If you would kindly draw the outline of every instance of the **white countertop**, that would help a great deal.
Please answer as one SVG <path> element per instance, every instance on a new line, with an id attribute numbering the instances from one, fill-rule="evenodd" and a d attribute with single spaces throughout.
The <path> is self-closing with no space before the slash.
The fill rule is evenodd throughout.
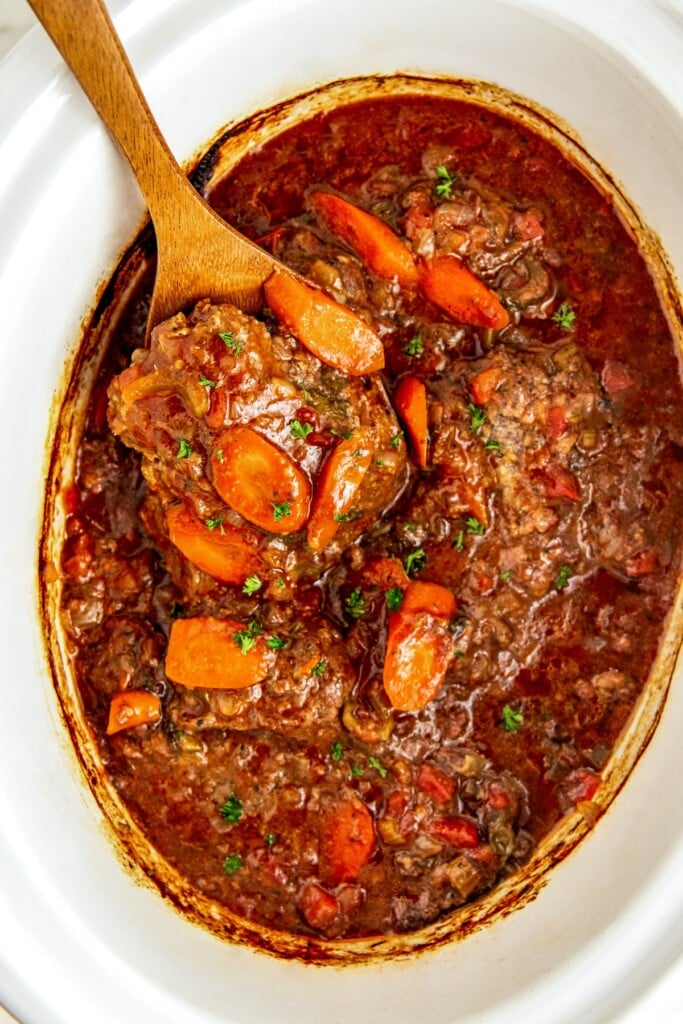
<path id="1" fill-rule="evenodd" d="M 0 60 L 35 22 L 35 17 L 25 0 L 0 0 Z"/>

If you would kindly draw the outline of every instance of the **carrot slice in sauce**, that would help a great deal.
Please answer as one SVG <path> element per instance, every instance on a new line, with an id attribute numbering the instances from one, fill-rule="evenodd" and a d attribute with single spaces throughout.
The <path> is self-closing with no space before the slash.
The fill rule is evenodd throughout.
<path id="1" fill-rule="evenodd" d="M 276 271 L 265 281 L 264 290 L 267 303 L 281 322 L 308 349 L 321 360 L 335 369 L 352 376 L 372 373 L 384 368 L 384 350 L 379 337 L 361 318 L 319 289 L 307 285 L 284 271 Z"/>
<path id="2" fill-rule="evenodd" d="M 436 696 L 455 654 L 453 638 L 447 627 L 448 620 L 455 614 L 456 602 L 451 591 L 435 583 L 412 581 L 406 589 L 400 611 L 390 614 L 383 676 L 384 688 L 391 703 L 397 710 L 410 711 L 420 710 Z"/>
<path id="3" fill-rule="evenodd" d="M 470 380 L 469 384 L 469 388 L 476 404 L 481 406 L 487 404 L 492 398 L 495 392 L 496 387 L 502 376 L 503 372 L 500 367 L 490 367 L 481 371 Z"/>
<path id="4" fill-rule="evenodd" d="M 351 796 L 339 802 L 324 821 L 319 854 L 321 877 L 327 883 L 332 885 L 354 881 L 375 851 L 376 842 L 373 818 L 365 804 L 357 796 Z"/>
<path id="5" fill-rule="evenodd" d="M 242 530 L 228 523 L 217 523 L 211 529 L 182 504 L 170 506 L 166 513 L 169 536 L 173 544 L 197 567 L 221 582 L 232 584 L 242 584 L 248 576 L 262 572 L 264 565 L 256 549 L 256 543 Z"/>
<path id="6" fill-rule="evenodd" d="M 420 267 L 419 286 L 425 297 L 449 315 L 455 321 L 485 328 L 502 329 L 509 323 L 509 315 L 496 295 L 454 255 L 438 256 L 422 263 Z"/>
<path id="7" fill-rule="evenodd" d="M 106 732 L 109 736 L 125 729 L 156 722 L 161 718 L 161 705 L 159 696 L 145 690 L 127 690 L 114 694 L 111 701 Z"/>
<path id="8" fill-rule="evenodd" d="M 209 616 L 174 620 L 171 627 L 165 665 L 166 673 L 174 682 L 189 688 L 228 689 L 241 689 L 258 683 L 267 675 L 272 661 L 272 655 L 261 636 L 256 634 L 253 627 L 232 619 L 221 619 Z"/>
<path id="9" fill-rule="evenodd" d="M 331 232 L 347 243 L 360 257 L 369 269 L 377 276 L 390 279 L 395 277 L 400 285 L 407 286 L 417 283 L 418 274 L 414 258 L 409 248 L 395 232 L 380 218 L 330 192 L 314 191 L 310 197 L 312 204 Z"/>
<path id="10" fill-rule="evenodd" d="M 324 464 L 314 496 L 307 534 L 308 546 L 315 552 L 323 551 L 333 539 L 353 504 L 372 461 L 373 450 L 364 431 L 355 431 L 352 437 L 339 443 Z"/>
<path id="11" fill-rule="evenodd" d="M 427 400 L 426 389 L 424 385 L 418 378 L 411 376 L 405 376 L 400 381 L 394 395 L 394 405 L 397 412 L 403 421 L 407 429 L 416 463 L 422 468 L 427 467 L 429 442 Z"/>
<path id="12" fill-rule="evenodd" d="M 308 517 L 311 488 L 306 474 L 285 452 L 257 431 L 248 426 L 235 426 L 220 434 L 210 460 L 214 487 L 223 500 L 248 521 L 270 533 L 287 534 L 296 532 L 302 528 Z"/>

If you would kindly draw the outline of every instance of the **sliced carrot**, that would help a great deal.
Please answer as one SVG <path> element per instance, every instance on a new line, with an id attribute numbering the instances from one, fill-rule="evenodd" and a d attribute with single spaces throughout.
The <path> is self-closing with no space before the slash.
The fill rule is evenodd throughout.
<path id="1" fill-rule="evenodd" d="M 405 589 L 410 581 L 402 563 L 397 557 L 386 557 L 371 561 L 363 570 L 363 580 L 369 584 L 374 585 L 386 590 L 395 587 Z"/>
<path id="2" fill-rule="evenodd" d="M 436 583 L 426 581 L 416 580 L 410 582 L 405 590 L 400 612 L 404 615 L 419 612 L 427 612 L 432 615 L 446 619 L 452 618 L 456 611 L 456 601 L 452 591 Z"/>
<path id="3" fill-rule="evenodd" d="M 418 378 L 411 376 L 405 376 L 400 380 L 394 396 L 394 407 L 407 428 L 415 460 L 421 468 L 427 467 L 429 442 L 427 400 L 426 389 L 424 385 Z"/>
<path id="4" fill-rule="evenodd" d="M 161 718 L 161 704 L 159 696 L 145 690 L 127 690 L 114 694 L 111 700 L 106 735 L 111 735 L 125 729 L 156 722 Z"/>
<path id="5" fill-rule="evenodd" d="M 165 666 L 167 676 L 176 683 L 191 688 L 224 689 L 240 689 L 259 683 L 268 673 L 272 656 L 261 636 L 256 636 L 247 624 L 235 620 L 210 617 L 175 619 L 171 626 Z M 248 638 L 253 642 L 249 645 L 245 642 Z"/>
<path id="6" fill-rule="evenodd" d="M 282 323 L 308 349 L 326 364 L 349 375 L 361 375 L 376 372 L 384 367 L 384 350 L 379 337 L 362 319 L 321 290 L 307 285 L 284 271 L 275 271 L 264 284 L 264 293 L 269 306 Z"/>
<path id="7" fill-rule="evenodd" d="M 355 795 L 344 799 L 334 807 L 331 813 L 324 818 L 319 851 L 319 858 L 321 878 L 329 884 L 333 885 L 356 880 L 362 869 L 374 853 L 376 845 L 373 817 L 364 803 Z"/>
<path id="8" fill-rule="evenodd" d="M 308 546 L 315 552 L 323 551 L 335 537 L 343 520 L 353 505 L 366 474 L 372 462 L 373 451 L 368 433 L 356 430 L 351 438 L 341 441 L 327 459 L 320 474 L 313 500 L 307 532 Z"/>
<path id="9" fill-rule="evenodd" d="M 417 269 L 414 258 L 409 248 L 383 220 L 333 193 L 321 191 L 315 191 L 309 196 L 316 213 L 320 215 L 331 232 L 343 240 L 358 254 L 369 269 L 377 276 L 390 279 L 395 277 L 400 285 L 407 286 L 417 283 Z"/>
<path id="10" fill-rule="evenodd" d="M 307 476 L 288 454 L 250 426 L 234 426 L 219 434 L 210 460 L 213 483 L 220 497 L 246 520 L 271 533 L 288 534 L 296 532 L 302 528 L 308 517 L 311 490 Z"/>
<path id="11" fill-rule="evenodd" d="M 426 298 L 445 312 L 455 321 L 485 328 L 502 329 L 509 323 L 509 315 L 495 294 L 465 266 L 459 258 L 450 255 L 436 257 L 422 263 L 420 267 L 419 286 Z"/>
<path id="12" fill-rule="evenodd" d="M 479 373 L 471 379 L 468 386 L 476 404 L 481 406 L 487 404 L 492 398 L 495 392 L 496 387 L 502 376 L 503 372 L 500 367 L 489 367 Z"/>
<path id="13" fill-rule="evenodd" d="M 384 689 L 393 707 L 403 711 L 418 711 L 427 705 L 437 694 L 455 654 L 454 641 L 444 619 L 424 612 L 406 614 L 401 611 L 390 616 L 383 675 Z"/>
<path id="14" fill-rule="evenodd" d="M 184 506 L 178 504 L 170 506 L 166 513 L 169 536 L 173 544 L 198 568 L 224 583 L 242 584 L 248 576 L 262 572 L 264 565 L 258 553 L 255 539 L 242 530 L 228 523 L 218 523 L 211 529 Z"/>

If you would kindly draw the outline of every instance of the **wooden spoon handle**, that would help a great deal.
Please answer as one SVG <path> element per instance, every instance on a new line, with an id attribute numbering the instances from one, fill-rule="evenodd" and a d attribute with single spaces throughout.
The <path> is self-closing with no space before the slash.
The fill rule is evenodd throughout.
<path id="1" fill-rule="evenodd" d="M 100 0 L 27 0 L 130 164 L 154 222 L 161 203 L 169 202 L 170 194 L 188 191 L 196 195 L 167 145 L 145 100 L 107 10 Z"/>

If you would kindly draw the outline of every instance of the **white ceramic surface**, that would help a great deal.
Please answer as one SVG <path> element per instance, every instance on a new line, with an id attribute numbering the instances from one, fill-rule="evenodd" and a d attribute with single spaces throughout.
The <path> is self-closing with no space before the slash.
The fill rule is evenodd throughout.
<path id="1" fill-rule="evenodd" d="M 220 942 L 182 919 L 151 890 L 132 881 L 116 859 L 63 732 L 43 654 L 36 612 L 35 561 L 50 418 L 62 371 L 95 294 L 143 216 L 142 202 L 122 162 L 42 31 L 36 30 L 0 65 L 0 431 L 5 470 L 0 496 L 0 688 L 3 726 L 0 747 L 0 1000 L 25 1024 L 316 1024 L 320 1021 L 361 1024 L 591 1024 L 681 1021 L 683 930 L 683 807 L 676 784 L 683 771 L 683 678 L 674 686 L 657 733 L 621 795 L 594 832 L 554 873 L 535 903 L 458 944 L 407 962 L 342 971 L 284 963 Z M 136 0 L 111 4 L 129 53 L 172 149 L 186 159 L 227 121 L 314 84 L 353 74 L 409 70 L 486 78 L 542 103 L 571 123 L 600 162 L 612 170 L 662 239 L 681 281 L 683 264 L 683 5 L 675 0 L 402 0 Z"/>

